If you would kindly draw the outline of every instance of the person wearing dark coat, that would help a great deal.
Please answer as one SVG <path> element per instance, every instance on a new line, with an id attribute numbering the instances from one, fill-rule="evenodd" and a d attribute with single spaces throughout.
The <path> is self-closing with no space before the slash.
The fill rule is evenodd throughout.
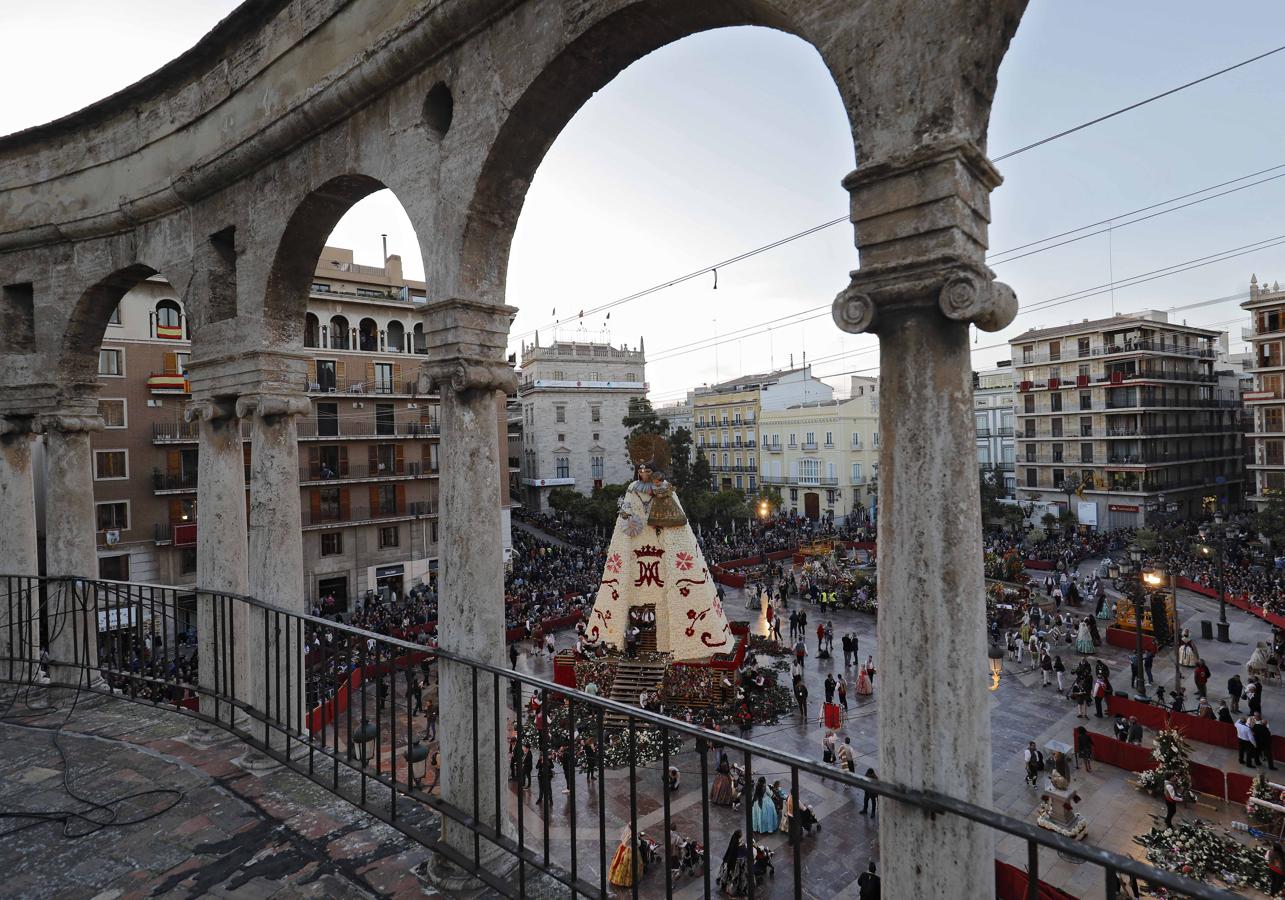
<path id="1" fill-rule="evenodd" d="M 1240 710 L 1240 700 L 1243 693 L 1243 684 L 1238 673 L 1234 673 L 1228 680 L 1227 685 L 1228 694 L 1230 699 L 1232 713 L 1238 713 Z"/>
<path id="2" fill-rule="evenodd" d="M 881 900 L 881 880 L 876 871 L 876 863 L 871 860 L 867 871 L 861 874 L 857 880 L 859 891 L 859 900 Z"/>
<path id="3" fill-rule="evenodd" d="M 1261 765 L 1261 760 L 1265 760 L 1269 769 L 1276 770 L 1272 756 L 1272 734 L 1265 720 L 1257 716 L 1251 724 L 1251 729 Z"/>

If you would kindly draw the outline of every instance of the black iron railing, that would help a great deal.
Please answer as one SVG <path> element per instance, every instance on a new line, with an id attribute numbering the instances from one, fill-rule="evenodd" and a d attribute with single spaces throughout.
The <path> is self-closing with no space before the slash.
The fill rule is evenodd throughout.
<path id="1" fill-rule="evenodd" d="M 1099 867 L 1104 897 L 1123 897 L 1120 878 L 1131 876 L 1194 898 L 1225 898 L 1230 894 L 961 800 L 860 776 L 783 751 L 426 645 L 421 634 L 378 634 L 237 595 L 202 590 L 193 611 L 190 589 L 84 579 L 0 576 L 0 683 L 65 686 L 173 708 L 222 729 L 417 841 L 501 896 L 520 897 L 551 880 L 572 896 L 607 897 L 609 862 L 627 825 L 641 865 L 630 895 L 666 896 L 697 881 L 705 898 L 714 896 L 721 852 L 734 828 L 754 836 L 750 792 L 759 773 L 780 773 L 792 808 L 788 846 L 775 881 L 795 897 L 832 895 L 849 886 L 814 882 L 804 857 L 823 851 L 804 835 L 807 801 L 820 786 L 856 788 L 938 815 L 957 816 L 1026 842 L 1029 897 L 1037 896 L 1042 851 Z M 463 717 L 453 715 L 449 752 L 466 758 L 467 784 L 441 785 L 434 772 L 420 696 L 443 675 L 472 698 Z M 549 767 L 560 770 L 553 753 L 570 746 L 573 769 L 567 787 L 569 839 L 551 837 L 551 802 L 524 803 L 525 752 L 531 752 L 534 783 L 543 769 L 546 794 L 562 777 L 548 778 Z M 699 804 L 675 804 L 667 783 L 669 763 L 693 741 Z M 738 810 L 711 804 L 711 783 L 729 773 Z M 660 797 L 655 842 L 638 828 L 644 803 Z M 690 840 L 701 844 L 704 856 L 694 870 L 679 866 Z M 591 822 L 577 822 L 577 794 L 586 791 Z M 781 893 L 749 877 L 747 895 Z M 627 803 L 620 791 L 607 792 L 608 778 L 627 786 Z M 510 732 L 507 767 L 500 735 Z M 674 831 L 686 835 L 681 847 L 668 839 Z M 710 751 L 729 761 L 723 772 Z M 586 739 L 595 747 L 591 758 L 583 754 Z M 751 872 L 756 847 L 746 848 Z"/>

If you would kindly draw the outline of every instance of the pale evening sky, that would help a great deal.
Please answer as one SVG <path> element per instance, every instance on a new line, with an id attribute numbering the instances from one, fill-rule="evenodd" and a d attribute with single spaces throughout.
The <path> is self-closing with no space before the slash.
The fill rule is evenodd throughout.
<path id="1" fill-rule="evenodd" d="M 554 307 L 559 319 L 845 214 L 847 197 L 838 182 L 854 165 L 850 130 L 832 82 L 812 47 L 791 36 L 762 29 L 725 29 L 679 41 L 637 62 L 586 104 L 554 144 L 536 176 L 519 223 L 509 268 L 508 301 L 520 309 L 514 337 L 540 326 L 542 342 L 551 340 Z M 1285 81 L 1285 52 L 999 164 L 1006 181 L 992 196 L 991 247 L 1003 250 L 1285 163 L 1276 113 Z M 1053 2 L 1033 0 L 1001 70 L 988 144 L 994 156 L 1275 47 L 1285 33 L 1285 5 L 1244 1 L 1233 7 L 1183 0 Z M 872 337 L 843 335 L 828 319 L 828 305 L 857 263 L 850 226 L 840 225 L 720 271 L 716 292 L 710 275 L 614 309 L 607 324 L 613 344 L 646 338 L 653 399 L 664 402 L 703 382 L 800 361 L 805 350 L 821 377 L 877 365 Z M 38 5 L 4 0 L 0 7 L 9 49 L 0 59 L 0 83 L 11 86 L 0 109 L 0 133 L 9 133 L 73 111 L 139 79 L 186 49 L 237 4 L 225 0 L 52 1 Z M 975 364 L 982 368 L 1007 355 L 1007 348 L 984 349 L 1028 328 L 1112 313 L 1110 294 L 1034 310 L 1041 301 L 1282 235 L 1285 177 L 994 268 L 1016 290 L 1024 312 L 1005 333 L 979 336 Z M 1285 279 L 1285 247 L 1270 248 L 1115 292 L 1114 310 L 1182 307 L 1246 291 L 1250 274 Z M 379 264 L 381 231 L 413 275 L 421 272 L 414 236 L 395 199 L 383 193 L 358 204 L 340 224 L 331 242 L 355 248 L 359 262 Z M 1235 348 L 1243 315 L 1234 299 L 1173 313 L 1191 323 L 1231 329 Z M 666 357 L 665 349 L 793 314 L 795 318 L 711 349 Z M 601 314 L 559 328 L 565 338 L 604 334 Z M 1285 174 L 1284 167 L 1246 181 Z"/>

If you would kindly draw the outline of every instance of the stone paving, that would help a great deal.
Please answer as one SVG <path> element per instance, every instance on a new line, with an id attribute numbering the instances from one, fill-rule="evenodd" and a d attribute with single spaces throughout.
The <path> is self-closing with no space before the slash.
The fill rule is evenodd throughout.
<path id="1" fill-rule="evenodd" d="M 151 820 L 74 839 L 61 837 L 58 824 L 40 824 L 0 841 L 0 862 L 7 874 L 4 895 L 21 897 L 232 896 L 421 896 L 428 893 L 410 870 L 428 856 L 423 848 L 304 778 L 281 768 L 254 775 L 235 763 L 245 747 L 226 737 L 205 744 L 192 739 L 194 723 L 171 712 L 100 698 L 83 699 L 59 738 L 76 792 L 99 800 L 146 787 L 174 788 L 184 793 L 178 805 Z M 1074 705 L 1051 688 L 1042 688 L 1038 672 L 1006 662 L 1006 672 L 990 701 L 996 809 L 1033 821 L 1040 794 L 1023 780 L 1021 752 L 1027 741 L 1069 740 L 1077 721 Z M 804 776 L 801 790 L 822 821 L 822 831 L 802 841 L 803 882 L 815 896 L 855 896 L 855 877 L 878 852 L 876 823 L 860 813 L 862 792 Z M 32 727 L 0 727 L 0 808 L 80 808 L 62 788 L 63 763 L 47 727 L 65 719 L 64 714 L 29 715 L 23 697 L 7 721 Z M 1074 773 L 1091 843 L 1139 856 L 1132 837 L 1148 828 L 1161 805 L 1135 791 L 1125 771 L 1101 765 Z M 580 876 L 596 884 L 599 870 L 599 802 L 580 775 L 574 794 L 566 794 L 559 770 L 549 813 L 549 853 L 565 862 L 574 843 Z M 826 672 L 842 670 L 842 657 L 822 664 L 810 656 L 804 670 L 811 697 L 808 722 L 796 712 L 751 733 L 753 740 L 819 760 L 822 731 L 814 720 Z M 1215 704 L 1224 695 L 1226 678 L 1271 631 L 1265 623 L 1232 608 L 1232 645 L 1197 642 L 1214 672 L 1209 696 Z M 683 781 L 671 798 L 672 821 L 682 834 L 701 839 L 701 762 L 690 744 L 671 758 Z M 877 697 L 890 686 L 877 676 L 872 699 L 849 693 L 851 712 L 844 729 L 858 753 L 857 771 L 877 765 Z M 1102 871 L 1045 853 L 1041 855 L 1041 877 L 1077 896 L 1101 896 Z M 663 820 L 660 765 L 640 766 L 636 804 L 640 827 L 658 838 Z M 631 803 L 627 771 L 615 771 L 606 780 L 606 856 L 609 861 Z M 755 838 L 775 852 L 776 875 L 760 888 L 758 896 L 789 896 L 793 886 L 793 850 L 780 833 Z M 509 788 L 507 814 L 515 822 L 520 798 L 528 846 L 542 847 L 544 829 L 534 792 Z M 744 827 L 744 811 L 711 806 L 709 830 L 714 869 L 732 829 Z M 859 637 L 861 659 L 875 651 L 875 620 L 864 614 L 840 611 L 832 616 L 837 636 L 850 631 Z M 1181 591 L 1178 604 L 1184 625 L 1199 635 L 1199 619 L 1216 617 L 1217 602 Z M 1244 817 L 1243 808 L 1206 799 L 1179 814 L 1227 823 Z M 1241 770 L 1232 750 L 1195 744 L 1193 758 L 1227 770 Z M 1104 646 L 1100 655 L 1111 667 L 1118 688 L 1128 679 L 1128 651 Z M 523 671 L 550 676 L 550 658 L 524 644 L 518 666 Z M 998 856 L 1024 869 L 1027 847 L 1014 837 L 998 840 Z M 1269 685 L 1263 703 L 1269 720 L 1285 721 L 1285 698 L 1277 685 Z M 765 619 L 746 609 L 740 592 L 730 592 L 726 603 L 734 618 L 752 618 L 752 628 L 765 632 Z M 678 877 L 674 896 L 693 897 L 703 894 L 703 877 Z M 664 874 L 653 870 L 641 881 L 641 896 L 663 896 Z M 122 819 L 160 807 L 164 798 L 146 798 L 146 804 L 120 809 Z M 1155 679 L 1172 681 L 1172 655 L 1156 659 Z M 762 774 L 789 787 L 789 772 L 768 764 Z M 1111 720 L 1090 718 L 1089 729 L 1108 733 Z M 393 679 L 402 710 L 405 702 L 402 679 Z M 807 606 L 812 629 L 821 610 Z M 569 827 L 573 795 L 577 827 Z M 423 719 L 415 716 L 413 729 L 422 734 Z M 1070 669 L 1077 654 L 1063 655 Z M 6 820 L 6 831 L 23 820 Z"/>

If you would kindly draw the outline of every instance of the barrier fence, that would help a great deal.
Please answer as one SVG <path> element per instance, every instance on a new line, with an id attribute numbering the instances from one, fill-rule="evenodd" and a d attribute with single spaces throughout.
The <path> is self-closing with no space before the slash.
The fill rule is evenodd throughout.
<path id="1" fill-rule="evenodd" d="M 856 775 L 794 754 L 555 684 L 542 678 L 286 609 L 249 597 L 199 590 L 196 612 L 204 659 L 188 639 L 190 624 L 173 588 L 85 579 L 0 576 L 0 681 L 25 686 L 47 685 L 109 695 L 138 703 L 173 704 L 177 712 L 218 727 L 432 850 L 436 859 L 501 896 L 523 898 L 538 887 L 586 897 L 621 896 L 608 890 L 608 861 L 620 847 L 632 848 L 638 863 L 629 896 L 671 896 L 683 883 L 713 897 L 715 869 L 733 829 L 754 835 L 751 802 L 734 809 L 710 802 L 711 783 L 720 776 L 707 750 L 718 746 L 735 766 L 742 799 L 760 774 L 778 776 L 793 810 L 772 893 L 828 897 L 850 886 L 826 882 L 826 866 L 804 866 L 806 857 L 823 850 L 803 832 L 804 811 L 824 792 L 860 789 L 935 816 L 952 816 L 1022 840 L 1028 849 L 1024 886 L 1009 868 L 998 867 L 997 897 L 1063 897 L 1040 881 L 1040 868 L 1053 855 L 1097 866 L 1103 897 L 1121 897 L 1119 876 L 1131 876 L 1194 898 L 1227 898 L 1231 894 L 953 797 Z M 599 748 L 591 763 L 596 780 L 568 779 L 568 821 L 552 822 L 550 803 L 531 810 L 505 774 L 503 737 L 510 728 L 514 743 L 542 757 L 568 747 L 576 773 L 591 767 L 578 748 L 586 736 Z M 434 666 L 444 702 L 453 697 L 452 728 L 441 731 L 442 780 L 429 769 L 430 755 L 413 685 L 417 667 Z M 674 804 L 665 783 L 669 764 L 681 754 L 698 800 Z M 688 845 L 671 846 L 671 832 L 703 845 L 706 862 L 688 875 L 675 864 Z M 644 800 L 658 841 L 652 843 L 638 828 Z M 588 821 L 577 822 L 577 795 L 589 790 Z M 309 712 L 330 702 L 329 722 L 314 723 Z M 750 899 L 769 890 L 751 877 L 745 888 Z M 190 694 L 200 698 L 197 710 L 181 705 Z"/>

